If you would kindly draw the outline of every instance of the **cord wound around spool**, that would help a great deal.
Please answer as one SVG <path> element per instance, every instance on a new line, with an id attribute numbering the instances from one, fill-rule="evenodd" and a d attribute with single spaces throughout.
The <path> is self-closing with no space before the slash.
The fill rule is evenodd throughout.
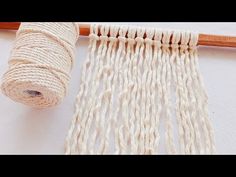
<path id="1" fill-rule="evenodd" d="M 16 39 L 13 47 L 9 61 L 9 68 L 3 77 L 1 88 L 2 92 L 13 100 L 33 107 L 42 108 L 58 105 L 62 101 L 66 94 L 69 82 L 71 69 L 73 65 L 75 44 L 78 36 L 76 26 L 74 23 L 59 23 L 53 22 L 49 23 L 43 22 L 45 23 L 22 23 L 17 33 Z"/>

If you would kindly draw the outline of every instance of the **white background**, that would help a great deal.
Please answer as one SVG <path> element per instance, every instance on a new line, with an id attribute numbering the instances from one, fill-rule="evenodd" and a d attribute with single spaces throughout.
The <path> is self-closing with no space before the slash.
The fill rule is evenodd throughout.
<path id="1" fill-rule="evenodd" d="M 53 108 L 40 110 L 34 109 L 12 101 L 0 92 L 0 153 L 3 154 L 33 154 L 60 154 L 64 152 L 64 141 L 69 127 L 73 112 L 73 105 L 79 86 L 81 66 L 86 56 L 88 41 L 87 37 L 81 37 L 77 43 L 76 62 L 72 72 L 72 78 L 70 83 L 69 92 L 61 105 Z M 199 50 L 200 68 L 203 75 L 209 98 L 209 102 L 210 116 L 215 132 L 217 152 L 221 154 L 236 154 L 236 48 L 227 48 L 205 47 L 200 46 Z M 177 29 L 184 29 L 211 34 L 236 35 L 236 23 L 139 23 L 135 25 L 151 26 L 160 28 Z M 8 66 L 7 62 L 15 35 L 14 31 L 0 31 L 0 77 L 6 71 Z"/>

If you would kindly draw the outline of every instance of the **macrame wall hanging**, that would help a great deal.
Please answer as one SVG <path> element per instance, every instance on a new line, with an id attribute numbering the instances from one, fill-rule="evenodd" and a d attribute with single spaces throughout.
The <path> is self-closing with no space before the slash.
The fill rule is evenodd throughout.
<path id="1" fill-rule="evenodd" d="M 198 66 L 198 59 L 196 47 L 198 40 L 198 34 L 184 31 L 171 31 L 146 28 L 119 26 L 108 26 L 102 25 L 100 29 L 101 36 L 98 36 L 98 25 L 91 25 L 90 41 L 88 55 L 83 68 L 80 89 L 76 102 L 76 109 L 68 135 L 66 143 L 66 153 L 93 154 L 104 154 L 108 153 L 123 154 L 157 154 L 159 149 L 160 139 L 165 137 L 165 142 L 167 153 L 185 153 L 189 154 L 194 153 L 211 153 L 215 151 L 213 133 L 208 117 L 207 102 L 207 97 Z M 175 117 L 178 125 L 178 138 L 179 148 L 174 141 L 173 123 Z M 165 125 L 165 133 L 164 137 L 160 137 L 160 123 L 162 120 Z"/>
<path id="2" fill-rule="evenodd" d="M 208 99 L 199 67 L 197 49 L 199 41 L 199 34 L 187 31 L 167 30 L 130 26 L 106 25 L 91 24 L 90 27 L 88 53 L 81 72 L 80 88 L 75 103 L 75 110 L 65 143 L 65 154 L 160 154 L 160 147 L 163 142 L 167 154 L 210 154 L 215 152 L 215 148 L 213 131 L 208 114 Z M 73 23 L 22 23 L 18 32 L 9 63 L 9 68 L 3 77 L 2 88 L 3 93 L 16 101 L 35 107 L 46 107 L 58 105 L 66 94 L 69 79 L 69 75 L 74 59 L 74 50 L 78 35 L 79 27 Z"/>

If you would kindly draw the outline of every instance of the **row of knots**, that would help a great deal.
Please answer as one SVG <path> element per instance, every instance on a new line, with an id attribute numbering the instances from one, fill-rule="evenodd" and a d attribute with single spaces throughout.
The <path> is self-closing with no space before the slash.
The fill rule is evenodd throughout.
<path id="1" fill-rule="evenodd" d="M 198 41 L 198 34 L 196 33 L 185 31 L 157 29 L 153 28 L 147 28 L 131 26 L 116 26 L 116 30 L 111 30 L 115 27 L 114 26 L 104 25 L 99 31 L 99 25 L 95 24 L 91 25 L 90 33 L 89 38 L 90 36 L 90 40 L 102 41 L 107 42 L 117 42 L 119 41 L 123 43 L 129 43 L 130 45 L 134 45 L 138 43 L 141 44 L 145 43 L 145 44 L 159 48 L 167 49 L 168 48 L 185 50 L 192 49 L 196 49 Z"/>

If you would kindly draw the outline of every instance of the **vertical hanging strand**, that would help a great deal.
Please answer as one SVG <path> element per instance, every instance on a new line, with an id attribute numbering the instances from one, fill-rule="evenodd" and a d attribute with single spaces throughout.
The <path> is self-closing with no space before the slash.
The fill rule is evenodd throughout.
<path id="1" fill-rule="evenodd" d="M 162 34 L 162 30 L 155 29 L 154 38 L 154 57 L 156 60 L 156 67 L 157 67 L 155 71 L 156 71 L 156 89 L 155 105 L 154 105 L 156 110 L 155 123 L 155 129 L 154 133 L 155 137 L 154 146 L 155 154 L 157 154 L 159 149 L 160 139 L 160 134 L 159 130 L 160 126 L 160 121 L 162 109 L 162 94 L 161 77 L 162 61 L 161 59 L 162 55 L 162 51 L 161 46 L 162 46 L 161 42 L 163 33 Z"/>
<path id="2" fill-rule="evenodd" d="M 113 67 L 114 67 L 114 63 L 115 51 L 117 40 L 116 36 L 117 36 L 119 28 L 115 26 L 111 26 L 110 29 L 110 37 L 107 39 L 110 41 L 107 52 L 106 59 L 105 70 L 106 70 L 104 75 L 105 87 L 102 98 L 104 99 L 104 103 L 102 105 L 103 108 L 104 106 L 103 113 L 101 116 L 101 124 L 102 128 L 101 139 L 101 145 L 99 148 L 99 153 L 103 154 L 106 153 L 109 143 L 109 134 L 111 126 L 110 123 L 111 118 L 110 120 L 111 111 L 109 111 L 111 108 L 111 95 L 112 93 L 111 82 L 113 78 L 114 74 Z"/>
<path id="3" fill-rule="evenodd" d="M 104 55 L 103 72 L 102 70 L 103 76 L 103 81 L 102 85 L 103 87 L 101 91 L 100 92 L 99 98 L 101 101 L 98 107 L 99 107 L 100 111 L 100 116 L 99 125 L 100 129 L 99 133 L 100 137 L 99 142 L 100 144 L 98 148 L 98 154 L 102 154 L 104 152 L 105 138 L 106 123 L 108 122 L 104 119 L 106 119 L 107 109 L 109 104 L 109 100 L 111 95 L 111 90 L 108 89 L 108 84 L 109 82 L 108 77 L 109 77 L 111 73 L 110 60 L 112 46 L 111 44 L 113 43 L 106 44 L 107 46 L 105 51 L 104 49 L 103 57 Z M 104 38 L 108 43 L 109 38 L 108 37 L 109 32 L 108 34 L 100 37 Z M 108 32 L 109 30 L 110 33 L 110 27 L 108 26 L 106 26 Z"/>
<path id="4" fill-rule="evenodd" d="M 135 40 L 134 40 L 136 32 L 135 28 L 129 26 L 127 37 L 126 57 L 125 59 L 124 68 L 123 73 L 124 71 L 124 83 L 125 89 L 124 93 L 125 95 L 124 100 L 122 106 L 122 116 L 124 120 L 122 124 L 124 124 L 123 131 L 123 138 L 125 142 L 126 146 L 126 152 L 124 153 L 130 153 L 131 151 L 131 140 L 132 138 L 132 143 L 134 143 L 134 133 L 133 135 L 134 129 L 134 123 L 135 119 L 134 116 L 134 112 L 133 105 L 131 108 L 131 93 L 134 86 L 134 82 L 133 78 L 134 76 L 132 73 L 132 64 L 134 56 L 134 48 Z"/>
<path id="5" fill-rule="evenodd" d="M 196 46 L 198 39 L 198 35 L 192 33 L 191 41 L 190 42 L 190 46 L 192 50 L 190 54 L 191 62 L 191 67 L 193 75 L 194 87 L 195 95 L 197 95 L 197 101 L 196 99 L 198 109 L 198 113 L 200 121 L 200 125 L 203 131 L 202 132 L 205 142 L 204 141 L 205 148 L 201 150 L 201 153 L 208 153 L 206 154 L 214 153 L 216 152 L 215 148 L 214 135 L 213 129 L 210 122 L 208 112 L 208 98 L 204 84 L 200 71 L 199 67 L 198 58 L 196 47 Z"/>
<path id="6" fill-rule="evenodd" d="M 115 153 L 118 154 L 120 149 L 118 140 L 117 125 L 117 116 L 118 116 L 116 112 L 120 110 L 117 110 L 118 104 L 117 97 L 115 93 L 118 92 L 118 78 L 119 60 L 120 54 L 123 49 L 123 44 L 119 42 L 118 38 L 116 37 L 118 44 L 118 49 L 115 49 L 114 53 L 113 54 L 114 57 L 112 63 L 113 61 L 113 71 L 114 75 L 112 81 L 112 88 L 111 103 L 112 107 L 111 118 L 111 126 L 113 135 L 112 137 L 114 141 L 115 147 Z M 120 27 L 118 30 L 118 34 L 119 36 Z"/>
<path id="7" fill-rule="evenodd" d="M 91 64 L 93 67 L 94 68 L 89 71 L 92 73 L 88 73 L 90 78 L 91 78 L 89 84 L 89 85 L 86 90 L 87 96 L 83 101 L 86 103 L 83 110 L 80 108 L 83 112 L 83 116 L 80 118 L 77 126 L 80 128 L 80 132 L 82 132 L 77 135 L 78 138 L 77 143 L 77 153 L 85 153 L 87 144 L 83 142 L 84 136 L 85 131 L 90 128 L 87 127 L 87 123 L 89 119 L 88 115 L 89 113 L 90 112 L 95 100 L 94 99 L 97 88 L 97 87 L 95 84 L 95 80 L 96 80 L 99 69 L 99 68 L 101 61 L 101 55 L 103 47 L 103 43 L 100 42 L 100 39 L 98 35 L 98 25 L 94 24 L 94 25 L 96 28 L 96 32 L 95 34 L 92 30 L 89 36 L 91 38 L 97 38 L 95 39 L 99 42 L 97 48 L 96 52 L 91 54 L 91 55 L 93 59 L 91 63 Z M 93 86 L 91 89 L 91 85 Z"/>
<path id="8" fill-rule="evenodd" d="M 90 89 L 92 84 L 94 83 L 94 79 L 98 71 L 98 69 L 97 62 L 99 61 L 96 55 L 97 53 L 97 51 L 93 48 L 91 52 L 91 66 L 87 74 L 88 80 L 87 84 L 89 84 L 86 87 L 85 92 L 86 97 L 83 98 L 83 102 L 86 103 L 83 107 L 80 107 L 81 110 L 84 111 L 83 114 L 84 122 L 83 120 L 84 125 L 83 134 L 82 134 L 78 137 L 78 141 L 80 144 L 78 148 L 80 148 L 79 152 L 84 154 L 87 148 L 87 143 L 85 136 L 85 132 L 90 130 L 90 125 L 91 127 L 89 113 L 91 110 L 93 99 L 92 101 L 91 95 L 93 95 L 94 94 L 96 89 L 92 90 L 93 89 Z M 89 38 L 91 39 L 95 38 L 98 42 L 100 39 L 98 35 L 98 25 L 94 24 L 90 25 L 94 28 L 95 28 L 96 31 L 94 31 L 90 30 L 90 33 Z M 101 47 L 97 47 L 101 52 Z M 80 124 L 82 125 L 82 121 Z M 82 149 L 83 147 L 83 151 Z"/>
<path id="9" fill-rule="evenodd" d="M 91 62 L 91 68 L 88 72 L 88 82 L 85 92 L 86 97 L 82 98 L 83 100 L 84 105 L 80 108 L 83 112 L 80 116 L 81 121 L 77 124 L 79 125 L 81 130 L 79 135 L 78 136 L 78 144 L 77 142 L 78 149 L 78 153 L 87 153 L 87 141 L 83 139 L 85 139 L 85 132 L 90 129 L 89 118 L 89 112 L 91 109 L 91 102 L 92 102 L 91 98 L 92 90 L 90 89 L 92 82 L 92 78 L 93 78 L 96 76 L 91 73 L 95 73 L 92 71 L 96 71 L 96 67 L 95 64 L 97 59 L 98 58 L 94 57 L 94 52 L 92 53 L 93 57 L 93 59 Z M 98 29 L 97 29 L 96 34 L 92 33 L 90 34 L 90 38 L 94 38 L 95 37 L 99 42 L 100 38 L 98 36 Z M 98 28 L 98 25 L 93 25 L 97 27 L 95 28 Z M 102 53 L 102 50 L 101 51 Z"/>
<path id="10" fill-rule="evenodd" d="M 135 139 L 135 135 L 134 135 L 136 119 L 135 116 L 135 107 L 136 95 L 137 85 L 135 84 L 136 80 L 136 74 L 135 76 L 137 69 L 136 64 L 134 64 L 135 54 L 134 50 L 135 46 L 134 47 L 135 42 L 134 37 L 135 39 L 136 31 L 135 27 L 131 27 L 130 25 L 128 32 L 127 37 L 127 58 L 125 59 L 129 60 L 128 67 L 128 73 L 129 83 L 128 96 L 129 102 L 130 102 L 128 107 L 129 111 L 129 118 L 128 122 L 129 126 L 129 132 L 130 138 L 128 139 L 130 146 L 130 153 L 133 154 L 135 153 L 135 146 L 136 148 Z"/>
<path id="11" fill-rule="evenodd" d="M 186 122 L 189 128 L 189 136 L 186 137 L 188 138 L 186 141 L 186 153 L 190 154 L 194 152 L 195 150 L 193 145 L 194 135 L 193 125 L 192 125 L 190 117 L 190 102 L 188 97 L 188 93 L 189 91 L 187 87 L 188 83 L 188 76 L 186 72 L 186 61 L 189 56 L 189 46 L 190 36 L 190 32 L 184 31 L 183 33 L 182 31 L 181 45 L 182 49 L 182 53 L 180 61 L 182 75 L 183 77 L 183 99 L 184 101 L 183 108 L 185 112 L 186 120 Z"/>
<path id="12" fill-rule="evenodd" d="M 127 62 L 126 58 L 127 48 L 125 44 L 127 43 L 127 40 L 126 35 L 128 31 L 128 27 L 126 27 L 124 26 L 120 31 L 118 39 L 122 44 L 123 45 L 123 49 L 121 52 L 121 56 L 119 60 L 119 67 L 118 71 L 119 75 L 119 84 L 120 90 L 118 94 L 119 106 L 120 107 L 119 109 L 120 111 L 118 117 L 119 123 L 117 129 L 120 147 L 121 147 L 120 152 L 122 154 L 128 153 L 127 152 L 127 146 L 126 137 L 129 136 L 128 134 L 124 135 L 124 130 L 126 133 L 124 126 L 127 130 L 127 121 L 125 121 L 127 114 L 126 98 L 127 94 L 127 86 L 128 82 L 126 77 L 127 73 Z"/>
<path id="13" fill-rule="evenodd" d="M 155 124 L 154 121 L 154 114 L 152 113 L 151 106 L 151 92 L 152 92 L 151 88 L 152 86 L 151 85 L 153 72 L 152 67 L 153 57 L 152 52 L 153 54 L 152 45 L 153 45 L 154 29 L 150 28 L 151 29 L 146 29 L 145 48 L 145 57 L 144 61 L 147 69 L 146 68 L 146 72 L 144 68 L 144 80 L 146 80 L 145 89 L 146 95 L 146 99 L 145 103 L 146 105 L 144 123 L 144 130 L 145 138 L 144 136 L 145 146 L 145 154 L 149 154 L 154 151 L 153 147 L 151 147 L 151 146 L 153 139 L 154 130 L 151 129 L 151 123 Z M 152 136 L 152 141 L 151 139 Z"/>
<path id="14" fill-rule="evenodd" d="M 80 90 L 76 98 L 75 105 L 75 110 L 71 124 L 68 134 L 66 138 L 65 149 L 65 153 L 68 154 L 75 152 L 76 145 L 77 139 L 76 135 L 79 133 L 75 133 L 75 131 L 79 131 L 81 130 L 77 129 L 78 121 L 79 118 L 78 115 L 81 109 L 81 105 L 80 104 L 82 100 L 83 96 L 86 96 L 86 91 L 91 78 L 91 73 L 95 60 L 95 52 L 97 47 L 97 42 L 99 39 L 98 35 L 97 37 L 98 31 L 98 26 L 92 24 L 90 28 L 90 42 L 89 42 L 87 58 L 83 66 L 81 75 L 81 79 Z"/>
<path id="15" fill-rule="evenodd" d="M 123 89 L 121 94 L 122 99 L 121 108 L 121 124 L 119 130 L 120 141 L 122 141 L 125 147 L 125 149 L 120 153 L 126 153 L 126 155 L 129 151 L 129 146 L 128 148 L 130 136 L 129 125 L 129 120 L 128 122 L 129 116 L 129 106 L 128 108 L 129 100 L 130 80 L 128 77 L 128 73 L 130 58 L 131 48 L 130 43 L 127 43 L 124 61 L 122 66 L 122 70 L 120 72 L 122 73 L 123 81 Z M 128 42 L 126 38 L 124 36 L 125 40 L 124 41 Z"/>
<path id="16" fill-rule="evenodd" d="M 115 72 L 116 76 L 115 76 L 117 80 L 118 78 L 118 86 L 117 95 L 118 93 L 117 103 L 114 116 L 113 118 L 113 122 L 115 130 L 115 142 L 116 154 L 123 152 L 124 152 L 125 148 L 126 148 L 125 145 L 124 141 L 122 138 L 122 132 L 121 134 L 122 128 L 120 128 L 119 124 L 121 121 L 120 113 L 122 108 L 122 103 L 124 95 L 123 92 L 123 83 L 124 85 L 123 77 L 122 68 L 125 57 L 126 50 L 125 49 L 126 38 L 125 37 L 128 30 L 128 28 L 124 26 L 125 27 L 121 26 L 119 30 L 119 38 L 118 36 L 119 46 L 117 52 L 116 59 L 115 57 L 116 64 L 115 62 L 116 68 Z"/>
<path id="17" fill-rule="evenodd" d="M 154 154 L 155 152 L 155 130 L 156 128 L 158 132 L 158 127 L 155 127 L 156 121 L 156 103 L 157 87 L 156 89 L 157 83 L 156 79 L 157 61 L 157 55 L 158 51 L 157 50 L 156 33 L 155 29 L 151 29 L 149 39 L 151 39 L 152 40 L 150 48 L 151 52 L 151 59 L 149 69 L 150 67 L 149 78 L 149 90 L 150 96 L 149 94 L 150 100 L 150 112 L 151 116 L 150 120 L 149 137 L 149 149 L 148 147 L 149 154 Z M 158 136 L 157 138 L 159 138 Z"/>
<path id="18" fill-rule="evenodd" d="M 147 100 L 147 90 L 146 83 L 147 79 L 148 67 L 147 62 L 148 58 L 145 57 L 145 52 L 142 52 L 140 56 L 140 64 L 142 61 L 141 70 L 141 82 L 140 89 L 141 97 L 140 101 L 141 108 L 140 106 L 141 112 L 141 120 L 140 124 L 141 128 L 140 137 L 140 143 L 141 147 L 140 149 L 142 154 L 145 154 L 146 145 L 145 144 L 145 136 L 146 132 L 145 127 L 145 118 L 146 114 Z M 146 46 L 144 46 L 144 39 L 143 41 L 143 51 L 147 50 Z M 146 32 L 146 31 L 147 30 L 143 31 Z"/>
<path id="19" fill-rule="evenodd" d="M 101 32 L 100 38 L 101 44 L 100 42 L 101 50 L 99 54 L 98 52 L 98 55 L 100 59 L 98 66 L 99 67 L 97 75 L 93 76 L 95 77 L 94 84 L 95 89 L 94 94 L 95 92 L 95 97 L 92 97 L 92 99 L 96 100 L 91 110 L 95 120 L 94 121 L 94 130 L 91 136 L 91 143 L 93 146 L 93 148 L 92 153 L 96 153 L 98 152 L 96 145 L 101 143 L 100 141 L 101 137 L 99 136 L 101 133 L 102 126 L 101 123 L 101 110 L 103 102 L 103 95 L 104 85 L 105 79 L 104 81 L 105 68 L 106 58 L 105 56 L 107 51 L 107 47 L 109 30 L 109 26 L 105 25 L 104 25 L 100 27 L 100 34 Z M 97 152 L 95 152 L 95 148 L 97 151 Z"/>
<path id="20" fill-rule="evenodd" d="M 115 86 L 114 77 L 115 71 L 114 73 L 115 64 L 116 50 L 118 38 L 117 40 L 116 36 L 118 35 L 119 27 L 117 26 L 110 26 L 110 35 L 108 40 L 110 41 L 109 47 L 111 48 L 107 55 L 107 59 L 109 68 L 110 69 L 109 74 L 110 74 L 107 80 L 107 87 L 106 92 L 109 93 L 110 91 L 110 95 L 108 100 L 108 113 L 107 118 L 108 116 L 107 122 L 107 126 L 105 136 L 104 148 L 102 152 L 107 154 L 109 149 L 110 141 L 110 135 L 112 124 L 112 116 L 114 104 L 114 90 Z"/>
<path id="21" fill-rule="evenodd" d="M 84 132 L 85 130 L 84 135 L 81 139 L 81 142 L 84 146 L 84 152 L 93 154 L 95 150 L 95 137 L 93 141 L 91 136 L 95 134 L 97 130 L 98 124 L 96 124 L 95 118 L 96 106 L 98 99 L 98 92 L 100 88 L 101 83 L 100 82 L 103 76 L 103 70 L 104 72 L 103 64 L 106 52 L 107 46 L 107 41 L 106 37 L 101 37 L 100 35 L 99 40 L 99 44 L 95 59 L 95 63 L 93 72 L 92 79 L 90 86 L 88 89 L 90 94 L 88 98 L 86 99 L 87 105 L 85 110 L 85 114 L 86 118 L 88 115 L 88 119 L 85 125 Z M 109 31 L 109 27 L 107 26 L 103 26 L 103 27 L 99 29 L 103 36 L 107 35 Z M 103 55 L 103 60 L 102 58 Z"/>
<path id="22" fill-rule="evenodd" d="M 131 73 L 132 80 L 134 85 L 132 90 L 131 91 L 131 104 L 130 109 L 131 107 L 130 114 L 130 123 L 131 141 L 131 154 L 137 154 L 138 152 L 138 140 L 135 134 L 137 128 L 139 124 L 136 109 L 137 109 L 136 105 L 137 101 L 138 81 L 138 73 L 137 69 L 138 63 L 138 55 L 140 47 L 140 43 L 137 43 L 136 42 L 135 39 L 136 34 L 137 30 L 135 27 L 131 27 L 129 28 L 128 39 L 128 43 L 133 44 L 132 46 L 133 46 L 131 57 L 131 61 L 130 65 Z M 134 46 L 135 42 L 136 44 L 136 46 Z"/>
<path id="23" fill-rule="evenodd" d="M 189 115 L 192 126 L 192 135 L 190 145 L 191 148 L 190 151 L 191 154 L 199 153 L 199 150 L 202 149 L 202 144 L 200 140 L 201 139 L 199 127 L 198 122 L 197 113 L 196 115 L 197 109 L 196 100 L 196 96 L 193 91 L 194 90 L 193 85 L 192 73 L 190 64 L 191 56 L 196 49 L 195 50 L 196 46 L 197 43 L 193 44 L 193 36 L 198 34 L 190 33 L 189 32 L 190 37 L 189 44 L 189 49 L 190 50 L 186 51 L 186 56 L 184 61 L 185 63 L 184 64 L 187 77 L 186 84 L 186 86 L 188 94 L 188 105 Z"/>
<path id="24" fill-rule="evenodd" d="M 136 43 L 137 41 L 137 46 L 136 48 L 138 53 L 137 54 L 138 61 L 137 66 L 137 84 L 138 84 L 137 88 L 137 92 L 136 111 L 137 121 L 137 125 L 135 133 L 135 136 L 137 140 L 138 146 L 138 154 L 144 154 L 144 135 L 143 128 L 144 126 L 142 118 L 143 111 L 145 110 L 143 105 L 144 105 L 143 101 L 142 88 L 142 80 L 143 62 L 144 41 L 143 36 L 144 38 L 145 29 L 141 28 L 137 28 L 137 36 L 135 39 Z"/>
<path id="25" fill-rule="evenodd" d="M 175 102 L 175 115 L 177 120 L 179 144 L 180 147 L 179 150 L 182 155 L 185 151 L 185 143 L 184 130 L 184 126 L 181 117 L 179 106 L 179 98 L 178 94 L 179 91 L 178 82 L 176 70 L 176 63 L 179 56 L 179 44 L 181 36 L 181 32 L 179 31 L 174 31 L 172 36 L 171 45 L 171 54 L 170 59 L 171 71 L 173 79 L 173 86 L 175 90 L 176 99 Z"/>
<path id="26" fill-rule="evenodd" d="M 162 87 L 163 97 L 163 102 L 164 110 L 163 110 L 165 117 L 166 132 L 165 133 L 166 143 L 167 153 L 172 154 L 176 153 L 176 151 L 173 139 L 173 128 L 171 118 L 171 114 L 170 107 L 171 109 L 170 98 L 170 86 L 171 78 L 169 58 L 170 58 L 170 48 L 169 50 L 170 44 L 170 38 L 172 34 L 172 32 L 167 30 L 163 32 L 163 36 L 162 41 L 163 42 L 162 47 L 163 53 L 161 58 L 163 66 L 162 67 L 161 83 Z"/>
<path id="27" fill-rule="evenodd" d="M 184 87 L 183 74 L 181 60 L 183 60 L 184 55 L 184 51 L 188 48 L 185 41 L 186 41 L 185 37 L 182 32 L 181 35 L 179 54 L 177 55 L 176 56 L 176 68 L 177 82 L 177 86 L 176 105 L 177 105 L 176 109 L 177 116 L 178 124 L 182 124 L 184 131 L 184 152 L 180 152 L 183 153 L 189 153 L 187 146 L 190 140 L 190 130 L 189 126 L 187 122 L 187 117 L 185 109 L 185 102 L 184 91 L 185 93 Z M 180 136 L 181 138 L 181 135 Z"/>

